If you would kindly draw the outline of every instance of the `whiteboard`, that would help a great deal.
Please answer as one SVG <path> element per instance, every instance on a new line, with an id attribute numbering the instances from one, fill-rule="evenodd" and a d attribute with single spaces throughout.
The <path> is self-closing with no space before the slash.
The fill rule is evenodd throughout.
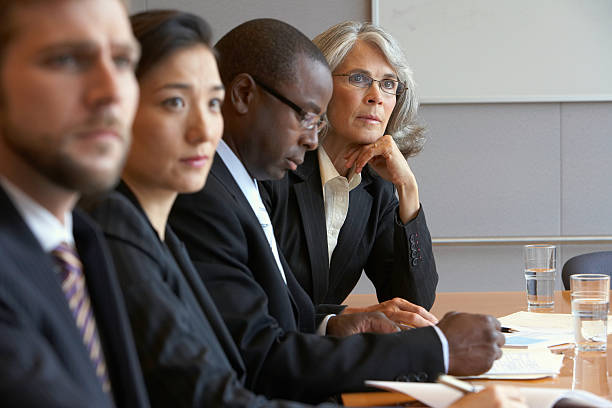
<path id="1" fill-rule="evenodd" d="M 414 72 L 418 94 L 423 103 L 608 101 L 612 101 L 612 0 L 372 0 L 372 16 L 399 41 Z"/>

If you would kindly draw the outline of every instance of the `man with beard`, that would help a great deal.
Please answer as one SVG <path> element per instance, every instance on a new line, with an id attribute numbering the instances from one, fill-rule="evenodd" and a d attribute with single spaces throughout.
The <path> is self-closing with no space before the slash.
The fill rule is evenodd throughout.
<path id="1" fill-rule="evenodd" d="M 73 208 L 80 195 L 108 189 L 116 182 L 130 142 L 130 129 L 138 99 L 138 90 L 133 71 L 140 52 L 128 22 L 125 6 L 120 0 L 1 0 L 0 5 L 0 259 L 0 401 L 6 406 L 89 407 L 141 407 L 148 403 L 122 299 L 99 232 L 85 216 Z"/>

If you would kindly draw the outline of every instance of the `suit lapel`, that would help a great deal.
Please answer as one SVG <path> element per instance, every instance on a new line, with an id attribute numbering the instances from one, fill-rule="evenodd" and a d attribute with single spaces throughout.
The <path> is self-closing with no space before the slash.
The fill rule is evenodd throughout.
<path id="1" fill-rule="evenodd" d="M 236 201 L 238 205 L 242 206 L 241 211 L 246 211 L 259 226 L 259 221 L 251 206 L 220 156 L 216 152 L 211 171 L 211 175 L 217 178 L 223 186 L 233 197 Z M 297 312 L 299 309 L 288 285 L 285 285 L 288 296 L 292 304 L 293 310 L 297 320 L 298 316 Z M 277 248 L 286 277 L 288 279 L 287 275 L 291 273 L 290 268 L 283 257 L 281 248 L 277 244 Z M 263 242 L 268 242 L 264 232 L 260 225 L 258 234 Z M 275 265 L 274 256 L 270 248 L 267 255 L 271 259 Z M 277 267 L 277 271 L 280 280 L 281 279 L 280 272 Z"/>
<path id="2" fill-rule="evenodd" d="M 219 179 L 224 188 L 231 194 L 234 199 L 240 203 L 245 204 L 250 208 L 250 207 L 240 188 L 229 171 L 227 167 L 218 153 L 215 153 L 214 159 L 211 168 L 210 172 L 211 176 L 215 177 Z"/>
<path id="3" fill-rule="evenodd" d="M 47 304 L 49 314 L 61 324 L 62 336 L 61 341 L 69 345 L 73 355 L 81 361 L 80 375 L 90 377 L 85 380 L 92 384 L 99 384 L 94 372 L 90 367 L 90 359 L 82 340 L 81 335 L 76 325 L 60 283 L 53 260 L 50 255 L 46 253 L 2 188 L 0 186 L 0 214 L 2 214 L 2 228 L 10 232 L 11 240 L 10 244 L 2 242 L 4 234 L 0 235 L 0 245 L 11 248 L 13 258 L 24 281 L 36 288 L 30 293 L 33 299 L 41 297 L 40 304 Z M 19 244 L 15 245 L 16 240 Z"/>
<path id="4" fill-rule="evenodd" d="M 306 245 L 310 261 L 313 286 L 313 296 L 315 304 L 321 303 L 327 292 L 329 284 L 328 278 L 329 274 L 326 223 L 321 180 L 316 150 L 306 154 L 304 163 L 294 173 L 303 180 L 293 185 L 300 212 L 306 240 Z"/>
<path id="5" fill-rule="evenodd" d="M 349 208 L 346 219 L 339 233 L 338 240 L 338 244 L 332 256 L 331 261 L 330 270 L 333 274 L 330 284 L 330 288 L 335 288 L 345 271 L 348 264 L 352 258 L 354 253 L 358 249 L 354 239 L 346 239 L 345 236 L 354 237 L 359 237 L 364 235 L 370 216 L 373 200 L 373 198 L 365 188 L 370 181 L 367 172 L 370 170 L 366 167 L 363 172 L 362 183 L 358 186 L 350 193 L 349 204 Z"/>
<path id="6" fill-rule="evenodd" d="M 77 329 L 59 280 L 56 274 L 55 266 L 50 255 L 46 254 L 36 238 L 31 231 L 2 188 L 0 188 L 0 212 L 3 216 L 3 223 L 13 236 L 17 238 L 21 243 L 15 253 L 15 261 L 21 265 L 19 273 L 24 275 L 24 280 L 33 285 L 51 302 L 56 305 L 57 311 L 61 311 L 60 315 L 63 321 L 70 329 L 74 329 L 74 333 L 80 340 L 80 334 Z"/>

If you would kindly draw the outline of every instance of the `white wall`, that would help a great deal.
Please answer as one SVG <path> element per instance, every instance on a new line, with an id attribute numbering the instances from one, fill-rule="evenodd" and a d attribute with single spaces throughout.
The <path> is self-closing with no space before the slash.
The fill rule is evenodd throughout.
<path id="1" fill-rule="evenodd" d="M 410 54 L 412 67 L 419 79 L 418 91 L 423 101 L 438 102 L 561 101 L 612 101 L 612 6 L 612 2 L 608 0 L 385 0 L 379 2 L 379 20 L 403 45 Z"/>

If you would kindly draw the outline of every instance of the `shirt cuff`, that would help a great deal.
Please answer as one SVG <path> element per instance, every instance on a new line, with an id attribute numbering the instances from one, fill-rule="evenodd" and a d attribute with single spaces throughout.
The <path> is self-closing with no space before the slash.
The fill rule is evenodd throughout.
<path id="1" fill-rule="evenodd" d="M 449 346 L 448 341 L 443 333 L 436 325 L 432 326 L 438 335 L 439 338 L 442 345 L 444 364 L 445 373 L 448 373 L 449 361 Z"/>
<path id="2" fill-rule="evenodd" d="M 317 334 L 322 336 L 326 335 L 326 331 L 328 322 L 330 318 L 336 316 L 336 314 L 329 314 L 328 316 L 327 314 L 320 324 L 317 329 Z"/>

